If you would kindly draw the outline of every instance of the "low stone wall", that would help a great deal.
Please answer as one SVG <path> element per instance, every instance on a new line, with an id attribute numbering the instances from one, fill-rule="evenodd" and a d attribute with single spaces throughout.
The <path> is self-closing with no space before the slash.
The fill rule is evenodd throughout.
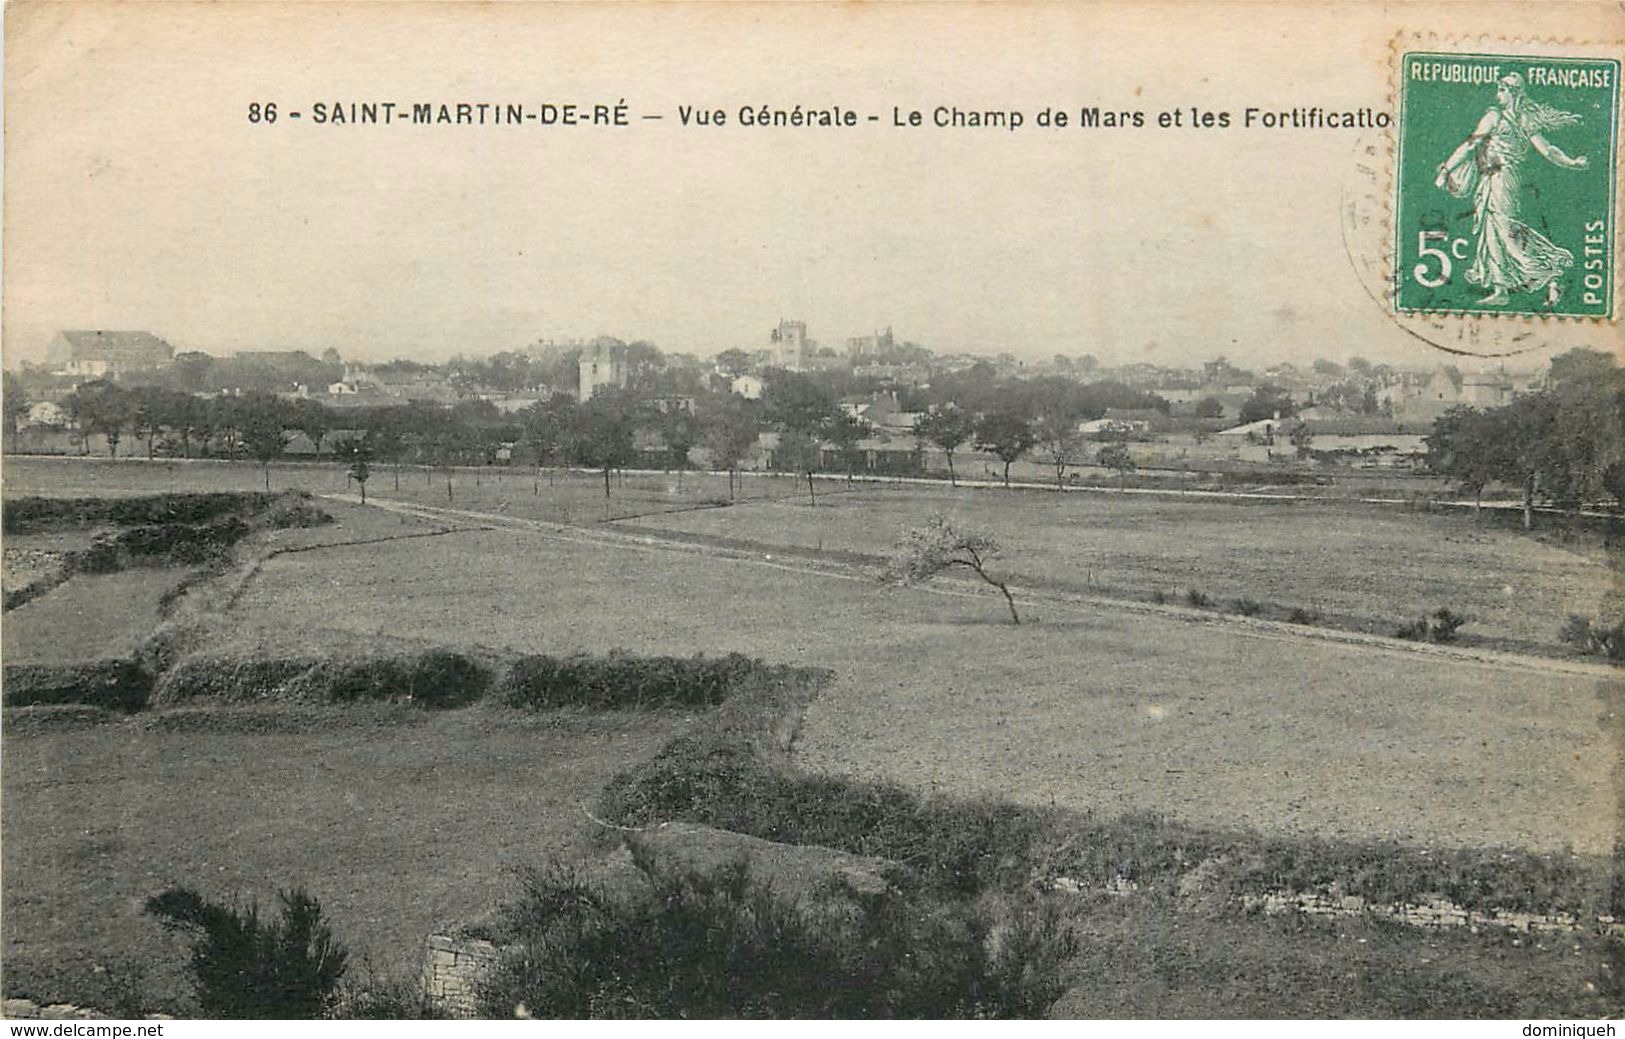
<path id="1" fill-rule="evenodd" d="M 27 998 L 8 998 L 0 1002 L 0 1018 L 7 1019 L 81 1020 L 90 1019 L 119 1019 L 119 1015 L 100 1010 L 68 1003 L 40 1004 Z M 173 1020 L 169 1014 L 145 1014 L 143 1020 Z"/>
<path id="2" fill-rule="evenodd" d="M 492 942 L 476 939 L 462 939 L 444 935 L 431 935 L 427 940 L 422 979 L 427 997 L 449 1016 L 466 1018 L 475 1016 L 477 1009 L 475 999 L 478 986 L 494 967 L 501 952 Z"/>
<path id="3" fill-rule="evenodd" d="M 1523 932 L 1565 932 L 1596 928 L 1625 938 L 1625 922 L 1608 915 L 1600 915 L 1591 920 L 1582 920 L 1566 913 L 1538 914 L 1507 910 L 1484 912 L 1467 909 L 1441 898 L 1413 904 L 1387 904 L 1370 902 L 1357 896 L 1337 896 L 1280 890 L 1256 894 L 1242 894 L 1238 904 L 1244 909 L 1268 914 L 1299 913 L 1310 916 L 1335 917 L 1374 916 L 1417 927 L 1432 928 L 1463 927 L 1494 927 Z M 1139 884 L 1118 876 L 1097 889 L 1069 877 L 1058 877 L 1050 885 L 1051 890 L 1072 894 L 1093 890 L 1116 897 L 1129 897 L 1139 892 Z"/>
<path id="4" fill-rule="evenodd" d="M 41 1005 L 29 999 L 9 998 L 0 1003 L 0 1015 L 7 1019 L 48 1019 L 53 1020 L 106 1018 L 105 1014 L 88 1008 L 66 1003 L 57 1003 Z"/>

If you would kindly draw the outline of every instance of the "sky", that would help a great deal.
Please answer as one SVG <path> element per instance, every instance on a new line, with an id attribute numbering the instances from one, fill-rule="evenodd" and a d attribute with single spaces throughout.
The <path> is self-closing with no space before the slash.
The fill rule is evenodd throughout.
<path id="1" fill-rule="evenodd" d="M 1244 365 L 1358 355 L 1395 364 L 1461 363 L 1395 326 L 1369 276 L 1386 212 L 1357 167 L 1392 162 L 1378 130 L 1079 129 L 1078 108 L 1178 110 L 1313 107 L 1389 111 L 1394 34 L 1401 28 L 1485 29 L 1484 8 L 1356 5 L 843 5 L 19 4 L 6 8 L 4 304 L 0 344 L 6 366 L 37 358 L 59 328 L 148 329 L 184 350 L 327 349 L 361 360 L 482 355 L 538 341 L 609 334 L 695 354 L 763 347 L 779 319 L 802 319 L 823 346 L 884 327 L 940 352 L 1094 355 L 1106 363 L 1194 364 L 1221 353 Z M 317 125 L 313 105 L 355 101 L 627 104 L 628 127 Z M 740 127 L 738 109 L 760 105 L 852 108 L 862 120 L 855 128 Z M 1496 11 L 1494 27 L 1513 35 L 1623 18 L 1610 4 Z M 928 125 L 937 106 L 1024 112 L 1021 130 L 894 126 L 892 110 L 920 109 Z M 1602 326 L 1571 322 L 1536 327 L 1537 353 L 1612 343 Z M 724 127 L 681 127 L 682 105 L 728 112 Z M 1346 244 L 1343 219 L 1364 189 L 1365 239 Z M 1065 130 L 1031 125 L 1046 106 L 1070 112 Z M 277 103 L 278 123 L 249 122 L 250 104 Z"/>

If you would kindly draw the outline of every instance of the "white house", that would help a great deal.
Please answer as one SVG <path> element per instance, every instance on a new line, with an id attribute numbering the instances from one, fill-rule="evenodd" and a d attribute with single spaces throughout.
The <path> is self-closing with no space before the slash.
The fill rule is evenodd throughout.
<path id="1" fill-rule="evenodd" d="M 1271 418 L 1247 423 L 1220 431 L 1214 435 L 1221 437 L 1232 437 L 1262 441 L 1273 441 L 1283 428 L 1283 420 Z"/>
<path id="2" fill-rule="evenodd" d="M 47 401 L 40 401 L 29 407 L 23 426 L 36 426 L 59 427 L 67 425 L 68 416 L 64 408 L 58 403 Z"/>

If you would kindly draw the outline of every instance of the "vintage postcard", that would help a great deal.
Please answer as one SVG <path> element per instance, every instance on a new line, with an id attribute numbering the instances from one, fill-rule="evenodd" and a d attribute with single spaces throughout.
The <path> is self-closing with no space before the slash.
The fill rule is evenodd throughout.
<path id="1" fill-rule="evenodd" d="M 1621 367 L 1620 105 L 1625 9 L 1612 3 L 732 3 L 14 2 L 5 8 L 0 661 L 0 1010 L 7 1018 L 122 1019 L 133 1036 L 187 1034 L 194 1019 L 548 1019 L 1454 1019 L 1539 1037 L 1608 1035 L 1625 1008 L 1621 516 L 1625 501 L 1625 367 Z"/>

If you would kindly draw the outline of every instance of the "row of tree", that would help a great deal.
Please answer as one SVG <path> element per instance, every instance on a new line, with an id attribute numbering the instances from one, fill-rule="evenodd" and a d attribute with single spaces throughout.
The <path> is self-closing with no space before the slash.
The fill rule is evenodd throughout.
<path id="1" fill-rule="evenodd" d="M 563 463 L 592 467 L 607 474 L 637 459 L 636 440 L 640 431 L 663 443 L 669 464 L 681 470 L 694 446 L 706 447 L 716 465 L 734 474 L 766 430 L 776 434 L 771 457 L 776 468 L 805 474 L 814 494 L 813 476 L 833 461 L 850 475 L 861 463 L 860 442 L 874 432 L 839 401 L 842 384 L 828 374 L 768 370 L 762 400 L 753 402 L 722 391 L 661 398 L 646 388 L 599 392 L 585 405 L 562 393 L 518 412 L 503 413 L 489 402 L 471 396 L 448 408 L 427 403 L 339 411 L 307 398 L 286 398 L 264 393 L 206 397 L 157 386 L 126 387 L 106 381 L 83 384 L 63 402 L 86 451 L 92 436 L 101 435 L 114 456 L 126 438 L 135 438 L 147 453 L 255 458 L 269 465 L 300 432 L 320 454 L 330 431 L 342 428 L 365 440 L 375 460 L 450 465 L 492 463 L 502 445 L 517 446 L 539 466 Z M 1110 381 L 1083 383 L 1057 376 L 1010 380 L 972 369 L 950 378 L 931 395 L 949 403 L 929 403 L 918 395 L 898 405 L 923 409 L 914 433 L 920 443 L 940 447 L 956 483 L 955 454 L 970 444 L 1002 461 L 1007 484 L 1012 463 L 1032 453 L 1053 467 L 1058 486 L 1073 468 L 1090 460 L 1088 439 L 1079 431 L 1079 423 L 1105 415 L 1109 409 L 1168 410 L 1162 398 Z M 1242 415 L 1290 413 L 1292 402 L 1283 390 L 1261 386 Z M 1093 461 L 1125 471 L 1133 465 L 1127 451 L 1111 447 Z M 651 349 L 642 363 L 653 367 L 660 359 Z M 8 420 L 17 400 L 8 394 Z"/>
<path id="2" fill-rule="evenodd" d="M 1609 354 L 1592 350 L 1574 350 L 1554 358 L 1546 388 L 1519 396 L 1504 407 L 1482 410 L 1469 407 L 1454 408 L 1439 419 L 1428 439 L 1430 468 L 1456 481 L 1478 503 L 1491 485 L 1517 488 L 1520 494 L 1525 528 L 1532 526 L 1537 502 L 1570 509 L 1612 498 L 1618 506 L 1625 506 L 1625 372 Z"/>
<path id="3" fill-rule="evenodd" d="M 606 475 L 634 461 L 638 433 L 654 434 L 674 467 L 682 470 L 693 447 L 705 447 L 716 466 L 734 474 L 767 430 L 776 434 L 772 460 L 777 468 L 805 474 L 813 493 L 812 477 L 833 460 L 850 475 L 860 464 L 860 442 L 875 431 L 839 403 L 828 381 L 809 374 L 772 371 L 760 402 L 721 392 L 677 401 L 603 389 L 584 405 L 563 394 L 507 415 L 488 402 L 471 398 L 449 408 L 423 403 L 338 411 L 313 400 L 262 393 L 207 398 L 151 385 L 128 388 L 102 380 L 82 385 L 62 402 L 85 451 L 99 435 L 113 457 L 132 438 L 147 456 L 252 458 L 269 467 L 302 432 L 315 453 L 341 450 L 328 435 L 342 429 L 346 451 L 364 439 L 368 460 L 445 466 L 492 463 L 500 446 L 516 447 L 537 465 L 572 464 L 600 470 Z M 1053 377 L 1004 384 L 985 397 L 986 411 L 944 406 L 920 417 L 915 436 L 944 450 L 954 480 L 954 454 L 970 443 L 1003 461 L 1007 483 L 1012 462 L 1041 448 L 1062 481 L 1068 469 L 1082 461 L 1085 443 L 1077 424 L 1112 407 L 1155 404 L 1144 394 L 1110 383 L 1084 385 Z"/>

